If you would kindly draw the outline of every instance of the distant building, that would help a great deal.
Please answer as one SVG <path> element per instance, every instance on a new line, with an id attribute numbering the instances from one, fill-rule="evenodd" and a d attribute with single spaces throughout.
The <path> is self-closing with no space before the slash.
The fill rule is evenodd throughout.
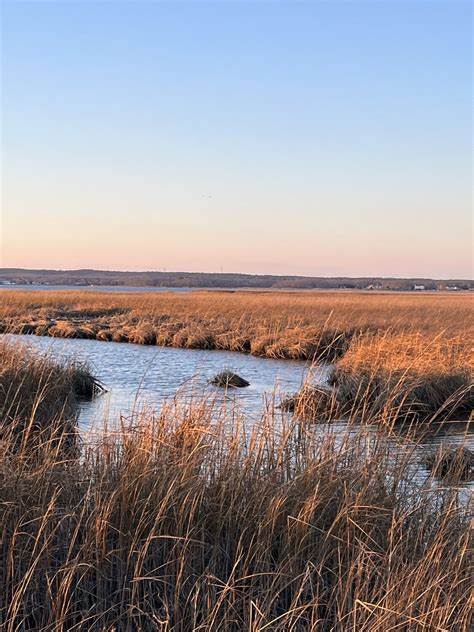
<path id="1" fill-rule="evenodd" d="M 450 285 L 446 286 L 446 289 L 452 291 L 456 291 L 460 289 L 458 286 L 454 285 Z"/>
<path id="2" fill-rule="evenodd" d="M 416 291 L 421 291 L 426 290 L 426 286 L 425 285 L 421 285 L 415 284 L 413 289 Z"/>
<path id="3" fill-rule="evenodd" d="M 381 284 L 378 283 L 367 285 L 365 289 L 370 290 L 378 290 L 383 289 L 383 286 Z"/>

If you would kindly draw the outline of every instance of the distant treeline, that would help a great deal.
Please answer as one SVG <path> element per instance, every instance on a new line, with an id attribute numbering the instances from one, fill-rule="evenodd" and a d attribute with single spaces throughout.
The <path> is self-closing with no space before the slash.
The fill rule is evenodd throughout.
<path id="1" fill-rule="evenodd" d="M 444 279 L 361 277 L 356 278 L 344 277 L 318 277 L 257 275 L 229 273 L 160 272 L 156 271 L 141 272 L 106 271 L 85 269 L 79 270 L 36 270 L 5 268 L 0 268 L 0 283 L 87 286 L 92 285 L 109 286 L 158 287 L 224 288 L 322 289 L 373 289 L 404 290 L 433 290 L 454 289 L 463 290 L 474 289 L 474 281 L 463 279 Z"/>

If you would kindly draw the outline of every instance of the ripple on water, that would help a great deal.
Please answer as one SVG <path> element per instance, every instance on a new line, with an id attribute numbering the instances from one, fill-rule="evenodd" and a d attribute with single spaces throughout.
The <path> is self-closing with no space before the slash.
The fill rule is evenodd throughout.
<path id="1" fill-rule="evenodd" d="M 42 353 L 49 353 L 56 358 L 70 358 L 86 362 L 95 376 L 104 384 L 108 392 L 91 402 L 84 403 L 81 407 L 79 422 L 82 429 L 86 430 L 102 422 L 105 413 L 110 423 L 122 415 L 127 416 L 145 406 L 149 409 L 158 409 L 165 399 L 172 397 L 178 392 L 184 397 L 198 396 L 207 394 L 237 402 L 243 413 L 252 416 L 260 416 L 266 398 L 271 397 L 273 393 L 293 393 L 300 388 L 310 369 L 305 362 L 262 358 L 229 351 L 200 350 L 124 344 L 91 340 L 51 338 L 19 335 L 11 337 Z M 231 369 L 249 381 L 251 385 L 244 389 L 223 390 L 209 385 L 207 381 L 224 369 Z M 328 364 L 311 370 L 315 381 L 322 384 L 326 382 L 330 368 Z"/>

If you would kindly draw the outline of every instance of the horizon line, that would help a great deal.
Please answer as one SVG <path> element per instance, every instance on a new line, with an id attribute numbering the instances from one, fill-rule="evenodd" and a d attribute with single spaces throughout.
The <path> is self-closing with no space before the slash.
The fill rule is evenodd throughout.
<path id="1" fill-rule="evenodd" d="M 342 275 L 335 275 L 327 276 L 321 275 L 287 274 L 257 273 L 252 273 L 229 271 L 230 272 L 219 271 L 213 272 L 197 271 L 175 270 L 157 270 L 149 269 L 143 270 L 88 268 L 33 268 L 11 267 L 0 267 L 0 274 L 5 274 L 9 272 L 40 272 L 61 273 L 68 272 L 72 273 L 89 272 L 129 274 L 137 275 L 142 274 L 171 275 L 181 274 L 192 275 L 234 276 L 255 277 L 266 277 L 300 279 L 346 279 L 351 280 L 370 279 L 393 280 L 410 280 L 414 279 L 434 281 L 449 281 L 451 280 L 473 282 L 474 278 L 448 277 L 429 277 L 417 275 L 409 276 L 392 276 L 372 275 L 370 274 L 358 276 Z"/>

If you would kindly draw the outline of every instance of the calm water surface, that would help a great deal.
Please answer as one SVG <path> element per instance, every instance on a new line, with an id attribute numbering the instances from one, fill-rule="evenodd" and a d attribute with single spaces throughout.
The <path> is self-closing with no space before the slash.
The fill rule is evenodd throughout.
<path id="1" fill-rule="evenodd" d="M 50 355 L 54 358 L 69 358 L 86 362 L 95 376 L 103 383 L 108 392 L 104 395 L 82 405 L 79 422 L 82 429 L 86 430 L 101 424 L 105 413 L 111 423 L 122 415 L 126 416 L 145 407 L 149 409 L 159 409 L 164 400 L 180 393 L 181 397 L 212 395 L 236 402 L 243 413 L 252 418 L 259 418 L 273 392 L 278 398 L 283 394 L 293 393 L 298 390 L 310 369 L 304 362 L 262 358 L 233 352 L 184 349 L 76 339 L 64 339 L 18 335 L 9 337 L 36 351 Z M 222 389 L 211 386 L 206 382 L 223 369 L 231 369 L 250 382 L 250 386 L 243 389 Z M 325 365 L 311 370 L 312 379 L 320 383 L 325 383 L 330 367 Z"/>
<path id="2" fill-rule="evenodd" d="M 235 289 L 223 288 L 180 287 L 123 286 L 91 285 L 85 285 L 59 284 L 55 285 L 33 284 L 14 284 L 10 285 L 6 284 L 0 284 L 0 289 L 26 291 L 41 291 L 45 292 L 54 291 L 80 291 L 101 292 L 124 293 L 160 293 L 164 292 L 181 293 L 187 293 L 198 290 L 213 291 L 232 291 Z"/>

